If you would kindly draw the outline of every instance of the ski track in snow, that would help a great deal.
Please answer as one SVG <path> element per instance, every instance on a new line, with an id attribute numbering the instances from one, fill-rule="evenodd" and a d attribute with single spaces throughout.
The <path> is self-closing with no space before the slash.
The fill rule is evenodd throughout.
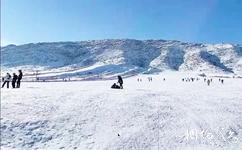
<path id="1" fill-rule="evenodd" d="M 1 89 L 1 134 L 2 138 L 1 145 L 2 149 L 50 149 L 113 150 L 161 150 L 182 149 L 186 150 L 193 149 L 212 149 L 210 150 L 222 149 L 227 150 L 242 149 L 242 79 L 225 79 L 225 83 L 223 86 L 215 77 L 211 86 L 207 86 L 202 80 L 191 83 L 181 82 L 181 76 L 172 76 L 166 77 L 166 81 L 162 81 L 163 77 L 153 75 L 153 82 L 148 82 L 145 76 L 141 76 L 144 82 L 137 82 L 136 77 L 129 78 L 124 80 L 124 90 L 109 89 L 112 83 L 117 81 L 110 80 L 106 81 L 63 82 L 55 83 L 23 83 L 22 89 Z"/>

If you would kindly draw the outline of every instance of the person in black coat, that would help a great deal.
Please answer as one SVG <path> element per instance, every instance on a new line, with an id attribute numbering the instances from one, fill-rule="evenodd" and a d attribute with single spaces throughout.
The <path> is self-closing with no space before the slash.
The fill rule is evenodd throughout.
<path id="1" fill-rule="evenodd" d="M 118 83 L 120 84 L 120 88 L 123 89 L 123 80 L 121 76 L 118 76 Z"/>
<path id="2" fill-rule="evenodd" d="M 119 87 L 115 82 L 111 87 L 111 88 L 116 89 L 120 89 L 120 85 Z"/>
<path id="3" fill-rule="evenodd" d="M 19 74 L 17 80 L 17 88 L 21 88 L 20 87 L 21 80 L 23 75 L 21 70 L 19 70 Z"/>
<path id="4" fill-rule="evenodd" d="M 13 73 L 12 86 L 12 88 L 15 88 L 15 84 L 18 78 L 18 76 L 14 73 Z"/>

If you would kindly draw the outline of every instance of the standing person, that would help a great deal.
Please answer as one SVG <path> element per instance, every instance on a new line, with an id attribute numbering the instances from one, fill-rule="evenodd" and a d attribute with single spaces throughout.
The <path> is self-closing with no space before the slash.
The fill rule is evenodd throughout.
<path id="1" fill-rule="evenodd" d="M 20 83 L 23 75 L 21 70 L 19 70 L 19 74 L 17 80 L 17 88 L 20 88 Z"/>
<path id="2" fill-rule="evenodd" d="M 15 84 L 18 78 L 18 76 L 14 73 L 13 73 L 12 86 L 12 88 L 15 88 Z"/>
<path id="3" fill-rule="evenodd" d="M 118 76 L 118 83 L 120 84 L 120 88 L 123 89 L 123 80 L 121 76 Z"/>
<path id="4" fill-rule="evenodd" d="M 210 80 L 207 80 L 208 87 L 210 84 Z"/>
<path id="5" fill-rule="evenodd" d="M 224 82 L 224 80 L 222 78 L 221 81 L 222 85 Z"/>
<path id="6" fill-rule="evenodd" d="M 4 82 L 2 86 L 2 89 L 4 87 L 7 82 L 7 88 L 9 88 L 9 83 L 11 80 L 11 76 L 8 72 L 4 78 Z"/>

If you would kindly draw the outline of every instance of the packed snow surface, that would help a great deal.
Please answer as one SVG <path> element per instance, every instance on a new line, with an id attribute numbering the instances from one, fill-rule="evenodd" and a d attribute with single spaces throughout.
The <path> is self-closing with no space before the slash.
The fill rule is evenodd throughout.
<path id="1" fill-rule="evenodd" d="M 201 77 L 199 81 L 189 82 L 182 82 L 182 78 L 196 76 L 192 75 L 177 73 L 169 73 L 158 75 L 140 75 L 124 79 L 124 89 L 111 89 L 110 86 L 117 80 L 95 81 L 69 82 L 23 82 L 21 89 L 1 89 L 1 149 L 47 149 L 51 150 L 60 149 L 99 150 L 179 150 L 207 149 L 214 150 L 238 150 L 242 148 L 242 79 L 236 78 L 228 78 L 224 79 L 224 84 L 220 83 L 218 78 L 214 78 L 210 86 Z M 153 77 L 153 82 L 148 82 L 147 77 Z M 137 82 L 137 78 L 141 78 L 143 82 Z"/>

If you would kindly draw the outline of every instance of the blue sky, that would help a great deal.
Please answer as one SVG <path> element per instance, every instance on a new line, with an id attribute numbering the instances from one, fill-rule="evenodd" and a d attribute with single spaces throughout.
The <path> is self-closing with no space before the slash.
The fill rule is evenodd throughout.
<path id="1" fill-rule="evenodd" d="M 10 43 L 19 44 L 38 42 L 65 41 L 76 41 L 85 40 L 121 38 L 144 39 L 162 39 L 179 40 L 187 42 L 226 43 L 242 43 L 242 0 L 1 0 L 1 39 L 2 45 L 12 44 Z"/>

